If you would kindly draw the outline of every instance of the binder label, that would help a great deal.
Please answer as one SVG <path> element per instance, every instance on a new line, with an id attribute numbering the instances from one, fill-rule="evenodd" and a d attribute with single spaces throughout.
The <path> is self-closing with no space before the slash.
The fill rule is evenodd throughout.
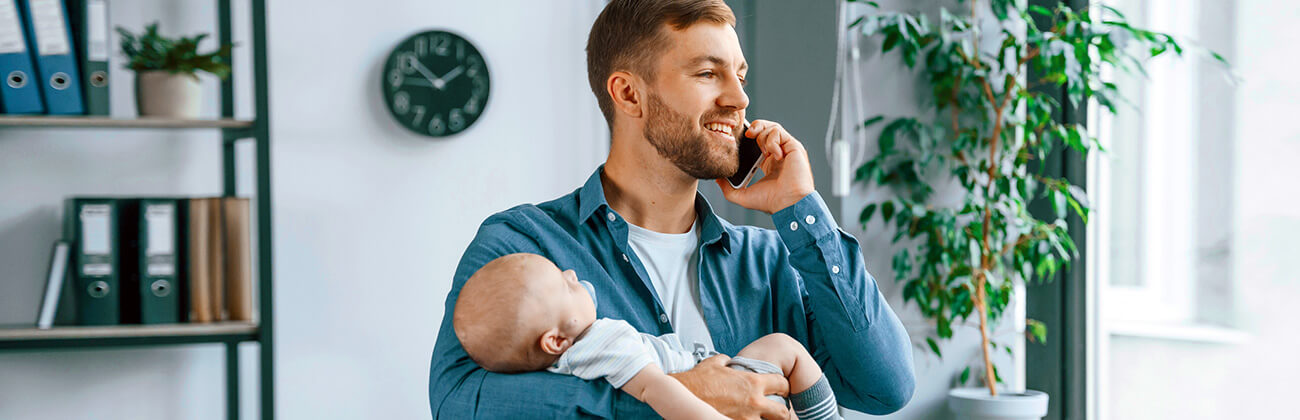
<path id="1" fill-rule="evenodd" d="M 112 267 L 110 259 L 112 247 L 111 228 L 111 206 L 104 204 L 89 204 L 81 207 L 79 216 L 81 223 L 81 252 L 83 256 L 82 273 L 87 276 L 103 276 L 112 274 Z"/>
<path id="2" fill-rule="evenodd" d="M 14 0 L 0 0 L 0 54 L 20 53 L 25 51 L 25 45 L 23 35 L 23 27 L 20 22 L 17 12 L 16 5 Z"/>
<path id="3" fill-rule="evenodd" d="M 175 246 L 174 242 L 175 232 L 175 206 L 168 204 L 146 205 L 145 216 L 147 233 L 146 258 L 146 271 L 149 276 L 167 276 L 175 274 Z"/>
<path id="4" fill-rule="evenodd" d="M 61 0 L 29 0 L 30 11 L 36 39 L 37 50 L 41 56 L 70 54 L 70 48 Z"/>
<path id="5" fill-rule="evenodd" d="M 109 57 L 109 50 L 108 46 L 109 32 L 107 22 L 107 14 L 106 5 L 104 0 L 89 0 L 86 5 L 87 17 L 86 25 L 88 38 L 87 41 L 87 52 L 89 61 L 107 61 Z"/>

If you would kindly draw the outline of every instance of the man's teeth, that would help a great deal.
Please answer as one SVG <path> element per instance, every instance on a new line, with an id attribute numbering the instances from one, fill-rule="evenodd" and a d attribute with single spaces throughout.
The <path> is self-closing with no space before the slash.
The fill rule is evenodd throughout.
<path id="1" fill-rule="evenodd" d="M 732 130 L 730 126 L 724 124 L 716 123 L 710 123 L 705 125 L 708 130 L 719 132 L 728 135 L 732 135 Z"/>

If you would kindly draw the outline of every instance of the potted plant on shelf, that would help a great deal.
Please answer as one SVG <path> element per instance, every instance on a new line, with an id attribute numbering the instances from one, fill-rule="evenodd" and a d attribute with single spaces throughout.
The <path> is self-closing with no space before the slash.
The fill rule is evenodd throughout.
<path id="1" fill-rule="evenodd" d="M 229 57 L 233 44 L 220 45 L 216 51 L 204 54 L 197 53 L 198 45 L 208 34 L 201 34 L 191 37 L 169 38 L 159 35 L 156 22 L 146 26 L 144 33 L 137 36 L 121 27 L 116 28 L 121 37 L 121 49 L 128 60 L 126 67 L 136 72 L 136 98 L 139 115 L 143 116 L 193 119 L 198 117 L 202 94 L 197 72 L 202 70 L 224 79 L 230 75 Z"/>
<path id="2" fill-rule="evenodd" d="M 965 1 L 962 11 L 941 10 L 937 25 L 920 13 L 879 12 L 875 2 L 866 2 L 873 11 L 849 24 L 866 36 L 880 38 L 882 55 L 895 50 L 925 84 L 926 105 L 919 116 L 877 116 L 863 122 L 859 129 L 883 124 L 878 139 L 879 153 L 856 169 L 856 182 L 893 191 L 892 197 L 865 205 L 859 217 L 863 230 L 874 217 L 896 230 L 893 243 L 905 243 L 892 258 L 892 269 L 903 286 L 903 301 L 915 301 L 925 319 L 933 321 L 940 340 L 952 337 L 954 321 L 978 317 L 983 359 L 974 370 L 983 380 L 983 388 L 955 388 L 949 392 L 949 406 L 959 418 L 1004 419 L 1039 419 L 1047 413 L 1047 395 L 1038 391 L 1010 394 L 997 388 L 1002 381 L 989 354 L 1000 346 L 990 340 L 990 324 L 996 324 L 1012 297 L 1014 282 L 1049 282 L 1078 255 L 1066 218 L 1071 210 L 1086 224 L 1090 206 L 1084 190 L 1065 179 L 1043 175 L 1043 160 L 1054 148 L 1067 147 L 1083 154 L 1101 147 L 1082 124 L 1060 122 L 1065 100 L 1075 110 L 1092 100 L 1112 115 L 1122 98 L 1115 85 L 1102 77 L 1104 68 L 1141 73 L 1144 59 L 1168 53 L 1183 55 L 1185 48 L 1170 35 L 1132 27 L 1118 10 L 1103 6 L 1078 11 L 1062 5 L 1050 9 L 1014 0 Z M 961 201 L 955 206 L 936 206 L 931 199 L 933 191 L 961 186 Z M 1047 336 L 1042 322 L 1026 320 L 1028 340 L 1043 343 Z M 1044 199 L 1054 211 L 1044 219 L 1030 212 L 1030 204 Z M 931 352 L 943 357 L 933 336 L 925 338 Z M 959 385 L 964 385 L 972 375 L 970 366 L 960 374 Z"/>

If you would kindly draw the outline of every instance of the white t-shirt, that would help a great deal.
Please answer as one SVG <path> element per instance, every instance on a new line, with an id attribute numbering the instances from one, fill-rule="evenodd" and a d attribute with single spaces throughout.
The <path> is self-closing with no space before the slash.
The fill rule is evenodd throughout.
<path id="1" fill-rule="evenodd" d="M 714 351 L 714 346 L 700 307 L 698 279 L 698 250 L 699 242 L 698 219 L 689 232 L 681 234 L 668 234 L 651 231 L 629 223 L 628 241 L 630 246 L 641 261 L 677 335 L 686 349 L 694 349 L 695 342 L 704 345 L 707 350 Z"/>

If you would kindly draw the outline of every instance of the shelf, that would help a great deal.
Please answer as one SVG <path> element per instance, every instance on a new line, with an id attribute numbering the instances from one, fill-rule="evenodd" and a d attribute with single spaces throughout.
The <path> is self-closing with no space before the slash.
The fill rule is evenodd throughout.
<path id="1" fill-rule="evenodd" d="M 56 327 L 50 329 L 22 328 L 0 329 L 0 350 L 21 349 L 61 349 L 91 347 L 99 347 L 241 342 L 257 340 L 259 331 L 257 324 L 245 322 L 222 322 L 202 324 L 126 325 L 104 326 L 78 326 Z"/>
<path id="2" fill-rule="evenodd" d="M 92 116 L 60 116 L 38 115 L 21 116 L 11 115 L 0 115 L 0 127 L 61 127 L 84 128 L 152 128 L 175 129 L 202 128 L 251 128 L 254 124 L 253 120 L 224 119 L 182 119 L 160 118 L 116 118 Z"/>

